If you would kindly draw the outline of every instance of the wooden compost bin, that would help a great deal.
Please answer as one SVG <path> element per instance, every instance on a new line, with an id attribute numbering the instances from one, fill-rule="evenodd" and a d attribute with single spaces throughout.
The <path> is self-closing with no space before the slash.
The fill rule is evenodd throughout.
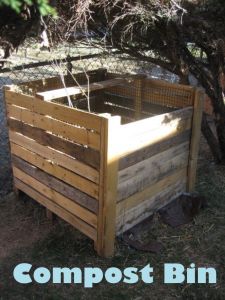
<path id="1" fill-rule="evenodd" d="M 54 213 L 75 227 L 93 240 L 98 254 L 104 256 L 113 256 L 115 237 L 135 225 L 184 192 L 193 191 L 195 180 L 203 100 L 202 93 L 194 88 L 146 78 L 142 76 L 111 74 L 102 69 L 86 73 L 64 77 L 66 90 L 60 78 L 52 78 L 30 82 L 16 86 L 5 86 L 5 96 L 15 189 L 24 192 Z M 68 97 L 76 108 L 67 106 Z M 91 112 L 87 111 L 89 105 Z M 87 85 L 87 74 L 89 81 Z"/>

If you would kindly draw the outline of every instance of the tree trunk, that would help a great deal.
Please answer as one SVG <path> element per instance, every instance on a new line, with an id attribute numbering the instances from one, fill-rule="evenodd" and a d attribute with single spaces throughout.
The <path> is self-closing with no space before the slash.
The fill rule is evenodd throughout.
<path id="1" fill-rule="evenodd" d="M 222 162 L 222 155 L 220 143 L 218 141 L 209 125 L 207 118 L 205 113 L 203 113 L 202 124 L 202 132 L 209 146 L 214 158 L 217 164 Z"/>

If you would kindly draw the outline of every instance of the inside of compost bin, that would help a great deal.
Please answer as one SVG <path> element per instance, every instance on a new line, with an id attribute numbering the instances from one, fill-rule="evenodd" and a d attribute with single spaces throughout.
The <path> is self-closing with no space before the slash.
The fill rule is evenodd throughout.
<path id="1" fill-rule="evenodd" d="M 39 96 L 44 100 L 58 103 L 86 111 L 98 114 L 107 113 L 121 116 L 122 124 L 126 124 L 127 123 L 176 110 L 177 108 L 172 107 L 169 103 L 164 103 L 162 106 L 162 101 L 158 101 L 157 99 L 169 98 L 172 94 L 168 87 L 163 89 L 160 85 L 152 87 L 148 82 L 145 82 L 141 89 L 136 83 L 135 75 L 124 75 L 109 73 L 104 69 L 97 69 L 99 70 L 89 72 L 86 74 L 82 73 L 74 75 L 65 76 L 63 80 L 60 78 L 48 78 L 50 79 L 34 82 L 30 82 L 20 85 L 23 93 Z M 76 89 L 77 86 L 78 91 L 74 90 L 70 94 L 71 89 Z"/>

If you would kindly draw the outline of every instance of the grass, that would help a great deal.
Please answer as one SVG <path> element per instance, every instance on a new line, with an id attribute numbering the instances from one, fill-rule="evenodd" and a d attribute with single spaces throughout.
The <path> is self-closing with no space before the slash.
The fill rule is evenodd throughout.
<path id="1" fill-rule="evenodd" d="M 208 206 L 196 217 L 192 223 L 177 229 L 173 229 L 156 220 L 150 229 L 149 237 L 153 235 L 163 244 L 164 250 L 159 254 L 144 253 L 130 249 L 120 241 L 117 241 L 115 258 L 109 259 L 103 259 L 97 256 L 93 250 L 92 242 L 79 233 L 70 226 L 58 220 L 52 228 L 45 218 L 44 210 L 30 200 L 24 204 L 23 201 L 17 202 L 11 197 L 0 202 L 0 226 L 3 231 L 5 227 L 12 228 L 13 222 L 17 222 L 17 228 L 21 231 L 21 226 L 25 226 L 25 232 L 20 244 L 8 251 L 0 260 L 0 300 L 11 299 L 90 299 L 121 299 L 130 299 L 134 300 L 149 299 L 212 299 L 219 300 L 225 299 L 225 236 L 224 232 L 225 224 L 224 212 L 225 208 L 225 166 L 216 166 L 207 156 L 208 154 L 202 153 L 199 166 L 197 190 L 208 199 Z M 111 285 L 104 282 L 96 286 L 91 290 L 78 285 L 54 285 L 50 284 L 42 285 L 33 284 L 24 286 L 16 283 L 12 277 L 12 272 L 15 265 L 22 262 L 28 262 L 36 266 L 44 266 L 50 268 L 54 266 L 73 267 L 78 267 L 82 268 L 92 266 L 100 267 L 104 269 L 111 266 L 122 268 L 133 266 L 141 268 L 149 263 L 154 267 L 155 283 L 148 285 L 140 282 L 134 285 Z M 214 285 L 190 285 L 186 284 L 178 285 L 163 285 L 163 264 L 168 262 L 181 263 L 187 267 L 193 262 L 198 266 L 211 266 L 216 268 L 218 275 L 218 282 Z M 30 243 L 28 242 L 35 233 L 34 229 L 37 225 L 41 234 Z"/>

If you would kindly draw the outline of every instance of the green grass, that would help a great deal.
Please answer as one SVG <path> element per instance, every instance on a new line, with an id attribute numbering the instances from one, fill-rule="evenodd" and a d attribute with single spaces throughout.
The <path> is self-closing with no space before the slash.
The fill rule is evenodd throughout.
<path id="1" fill-rule="evenodd" d="M 149 236 L 155 235 L 165 248 L 160 254 L 143 253 L 129 248 L 121 242 L 117 241 L 115 258 L 110 259 L 102 259 L 95 254 L 91 241 L 63 222 L 58 221 L 48 233 L 43 232 L 43 236 L 29 246 L 16 248 L 0 261 L 0 299 L 61 299 L 121 299 L 131 299 L 135 300 L 148 299 L 209 299 L 214 300 L 225 299 L 225 214 L 225 167 L 215 165 L 207 160 L 201 163 L 198 172 L 198 179 L 197 190 L 208 198 L 208 206 L 196 217 L 192 223 L 177 229 L 173 229 L 157 221 L 157 216 L 150 230 Z M 58 285 L 48 284 L 40 286 L 36 284 L 24 286 L 16 283 L 12 277 L 12 271 L 15 265 L 22 262 L 28 262 L 36 266 L 44 266 L 50 268 L 54 266 L 81 267 L 97 266 L 105 269 L 111 266 L 122 268 L 132 266 L 143 267 L 149 262 L 154 268 L 155 284 L 149 285 L 140 282 L 134 285 L 111 285 L 104 282 L 91 289 L 86 289 L 78 285 Z M 187 267 L 193 262 L 198 266 L 211 266 L 217 268 L 218 280 L 217 285 L 167 285 L 163 284 L 163 264 L 168 262 L 181 263 Z M 21 201 L 17 206 L 17 210 L 11 211 L 16 216 L 17 212 L 21 214 L 28 209 L 28 215 L 35 216 L 33 226 L 37 226 L 37 222 L 44 222 L 44 211 L 35 204 L 25 204 Z M 8 205 L 7 201 L 3 201 L 4 208 Z M 0 209 L 0 218 L 3 213 L 5 209 Z M 26 228 L 28 239 L 30 228 Z"/>

